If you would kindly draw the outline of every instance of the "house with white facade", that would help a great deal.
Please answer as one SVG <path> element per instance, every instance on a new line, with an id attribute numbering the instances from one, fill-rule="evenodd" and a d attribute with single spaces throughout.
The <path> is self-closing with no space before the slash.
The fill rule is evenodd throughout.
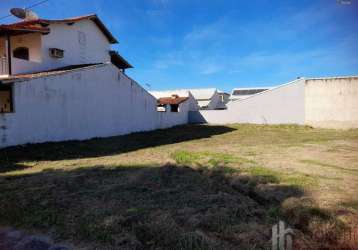
<path id="1" fill-rule="evenodd" d="M 157 111 L 160 113 L 167 114 L 165 119 L 175 120 L 175 121 L 184 123 L 185 121 L 189 122 L 189 112 L 198 112 L 199 108 L 196 101 L 193 96 L 189 91 L 183 90 L 173 90 L 171 91 L 150 91 L 149 93 L 157 99 Z M 162 122 L 166 123 L 165 121 Z"/>
<path id="2" fill-rule="evenodd" d="M 225 99 L 224 101 L 223 97 L 216 88 L 204 88 L 202 89 L 188 89 L 192 94 L 197 101 L 198 105 L 199 105 L 200 109 L 205 110 L 226 109 L 225 103 Z"/>
<path id="3" fill-rule="evenodd" d="M 201 89 L 181 89 L 177 90 L 155 91 L 150 92 L 156 97 L 161 96 L 170 96 L 173 94 L 177 94 L 182 97 L 187 96 L 193 97 L 197 107 L 198 105 L 199 109 L 205 110 L 226 109 L 226 104 L 229 100 L 229 95 L 224 92 L 220 91 L 215 88 L 205 88 Z"/>
<path id="4" fill-rule="evenodd" d="M 221 107 L 218 108 L 221 109 L 225 109 L 227 108 L 226 104 L 230 101 L 230 96 L 232 96 L 228 93 L 224 91 L 219 90 L 217 91 L 219 96 L 221 100 Z"/>
<path id="5" fill-rule="evenodd" d="M 188 118 L 184 119 L 173 119 L 169 117 L 169 113 L 157 112 L 157 100 L 136 82 L 125 74 L 125 69 L 133 67 L 118 53 L 112 50 L 111 45 L 117 43 L 117 39 L 113 35 L 106 27 L 96 14 L 79 17 L 55 20 L 37 18 L 10 24 L 0 24 L 0 148 L 14 145 L 54 141 L 75 140 L 82 140 L 97 137 L 105 137 L 174 126 L 188 122 Z"/>
<path id="6" fill-rule="evenodd" d="M 172 99 L 170 100 L 175 100 L 175 102 L 186 103 L 184 104 L 188 103 L 188 110 L 191 111 L 197 111 L 199 108 L 197 102 L 191 92 L 187 90 L 167 90 L 165 91 L 149 91 L 149 93 L 155 97 L 158 101 L 158 106 L 159 110 L 163 110 L 164 109 L 160 107 L 163 105 L 167 105 L 162 102 L 167 102 L 164 100 Z M 164 108 L 168 111 L 169 110 L 176 110 L 176 107 L 172 106 L 168 106 Z M 178 107 L 180 111 L 180 107 L 178 106 Z M 169 101 L 172 102 L 174 101 Z"/>

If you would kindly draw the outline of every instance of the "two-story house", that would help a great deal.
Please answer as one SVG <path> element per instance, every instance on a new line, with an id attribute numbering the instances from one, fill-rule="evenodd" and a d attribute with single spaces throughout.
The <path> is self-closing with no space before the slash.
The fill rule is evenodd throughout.
<path id="1" fill-rule="evenodd" d="M 111 45 L 118 41 L 95 14 L 78 17 L 58 20 L 36 19 L 0 25 L 0 148 L 13 145 L 53 141 L 76 140 L 125 134 L 138 131 L 143 131 L 172 126 L 188 122 L 189 120 L 167 119 L 168 115 L 156 111 L 157 100 L 137 83 L 125 74 L 123 70 L 133 67 L 115 51 L 111 50 Z"/>
<path id="2" fill-rule="evenodd" d="M 116 39 L 96 15 L 87 15 L 73 18 L 58 20 L 37 19 L 28 21 L 23 21 L 12 24 L 0 25 L 0 58 L 1 56 L 0 75 L 3 76 L 30 73 L 48 70 L 62 67 L 70 65 L 78 65 L 99 63 L 103 63 L 111 61 L 111 57 L 116 57 L 115 53 L 111 52 L 111 44 L 118 43 Z M 130 67 L 123 58 L 115 58 L 122 62 L 124 68 Z"/>

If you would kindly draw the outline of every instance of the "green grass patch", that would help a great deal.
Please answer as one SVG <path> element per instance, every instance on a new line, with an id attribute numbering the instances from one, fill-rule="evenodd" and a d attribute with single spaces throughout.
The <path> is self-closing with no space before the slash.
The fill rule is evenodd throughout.
<path id="1" fill-rule="evenodd" d="M 171 158 L 175 160 L 177 164 L 188 165 L 196 163 L 200 158 L 200 156 L 198 153 L 194 153 L 186 151 L 178 151 L 171 154 Z"/>
<path id="2" fill-rule="evenodd" d="M 318 181 L 313 178 L 314 177 L 309 176 L 299 173 L 287 173 L 281 172 L 267 168 L 268 167 L 257 166 L 253 166 L 255 167 L 251 167 L 244 169 L 244 171 L 249 173 L 250 175 L 262 178 L 265 182 L 274 183 L 286 184 L 294 186 L 304 187 L 311 186 L 309 187 L 316 186 Z"/>
<path id="3" fill-rule="evenodd" d="M 246 172 L 253 176 L 260 177 L 264 182 L 275 183 L 279 183 L 280 179 L 279 177 L 279 173 L 268 168 L 263 167 L 259 166 L 253 166 L 255 167 L 250 167 L 245 169 Z"/>
<path id="4" fill-rule="evenodd" d="M 225 153 L 215 152 L 210 152 L 206 151 L 202 152 L 177 151 L 176 151 L 171 154 L 171 158 L 175 160 L 177 164 L 186 165 L 195 165 L 204 166 L 206 165 L 210 167 L 221 166 L 225 166 L 234 163 L 240 164 L 245 163 L 254 163 L 253 161 L 240 157 Z"/>

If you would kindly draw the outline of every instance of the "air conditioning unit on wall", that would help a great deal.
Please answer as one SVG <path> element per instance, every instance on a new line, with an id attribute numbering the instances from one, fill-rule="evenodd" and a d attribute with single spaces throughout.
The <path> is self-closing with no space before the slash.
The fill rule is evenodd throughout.
<path id="1" fill-rule="evenodd" d="M 49 51 L 50 56 L 54 58 L 63 58 L 64 56 L 64 50 L 56 48 L 50 48 Z"/>

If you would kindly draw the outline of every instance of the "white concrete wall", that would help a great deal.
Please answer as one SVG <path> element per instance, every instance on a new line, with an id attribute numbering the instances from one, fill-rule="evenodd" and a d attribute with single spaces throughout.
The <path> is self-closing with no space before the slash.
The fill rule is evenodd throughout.
<path id="1" fill-rule="evenodd" d="M 311 126 L 329 128 L 358 128 L 358 77 L 345 77 L 341 78 L 333 78 L 311 79 L 306 79 L 305 94 L 305 108 L 306 118 L 305 123 Z"/>
<path id="2" fill-rule="evenodd" d="M 29 73 L 63 67 L 65 66 L 79 64 L 103 63 L 111 61 L 109 53 L 110 47 L 110 43 L 106 37 L 93 21 L 89 20 L 83 20 L 70 25 L 64 23 L 50 24 L 49 27 L 51 32 L 47 35 L 35 34 L 29 34 L 11 37 L 11 43 L 12 51 L 18 47 L 28 47 L 30 52 L 30 61 L 12 58 L 12 73 L 14 74 Z M 64 50 L 64 58 L 54 58 L 50 56 L 49 51 L 50 48 L 56 48 Z"/>
<path id="3" fill-rule="evenodd" d="M 215 92 L 215 93 L 212 97 L 208 106 L 208 109 L 214 109 L 221 108 L 221 97 L 218 92 Z"/>
<path id="4" fill-rule="evenodd" d="M 19 74 L 39 72 L 43 70 L 43 66 L 42 64 L 38 62 L 34 62 L 20 59 L 16 58 L 12 58 L 11 65 L 12 63 L 12 74 Z"/>
<path id="5" fill-rule="evenodd" d="M 0 147 L 30 143 L 36 143 L 53 141 L 80 140 L 98 137 L 105 137 L 174 126 L 188 122 L 187 112 L 164 114 L 156 111 L 156 99 L 138 84 L 122 73 L 114 65 L 108 65 L 92 67 L 88 69 L 76 70 L 69 73 L 35 79 L 14 83 L 13 87 L 14 99 L 14 113 L 6 114 L 0 114 Z"/>
<path id="6" fill-rule="evenodd" d="M 304 79 L 298 80 L 258 94 L 243 100 L 234 101 L 227 104 L 227 110 L 202 110 L 198 113 L 192 112 L 190 114 L 190 122 L 205 122 L 213 124 L 249 123 L 264 124 L 304 124 L 305 119 L 304 98 Z"/>
<path id="7" fill-rule="evenodd" d="M 110 60 L 109 52 L 110 48 L 110 44 L 108 40 L 102 32 L 92 20 L 83 20 L 82 21 L 76 22 L 72 25 L 68 25 L 64 23 L 52 24 L 49 27 L 51 31 L 49 34 L 42 37 L 43 44 L 42 49 L 44 69 L 56 68 L 68 65 L 81 64 L 98 63 L 109 62 Z M 64 58 L 59 59 L 53 58 L 49 56 L 49 48 L 58 48 L 64 50 Z M 80 36 L 84 37 L 81 40 Z"/>
<path id="8" fill-rule="evenodd" d="M 10 37 L 11 48 L 13 52 L 16 48 L 23 47 L 27 47 L 29 50 L 29 60 L 33 62 L 41 62 L 42 60 L 42 55 L 41 51 L 42 47 L 42 35 L 37 33 L 32 33 L 34 34 L 19 35 Z M 13 59 L 13 55 L 11 55 L 12 57 Z"/>
<path id="9" fill-rule="evenodd" d="M 199 106 L 193 95 L 192 96 L 191 92 L 189 92 L 188 95 L 189 98 L 187 102 L 190 104 L 188 104 L 188 108 L 189 110 L 187 111 L 197 111 L 199 110 Z"/>
<path id="10" fill-rule="evenodd" d="M 43 67 L 42 62 L 43 55 L 42 54 L 42 34 L 27 34 L 25 35 L 14 36 L 10 38 L 12 54 L 11 53 L 12 74 L 28 73 L 42 70 Z M 13 57 L 13 51 L 20 47 L 27 47 L 29 50 L 29 60 L 24 60 Z"/>
<path id="11" fill-rule="evenodd" d="M 157 112 L 158 122 L 158 128 L 167 128 L 177 124 L 186 124 L 190 121 L 188 120 L 189 114 L 190 104 L 189 100 L 185 102 L 184 102 L 179 105 L 179 112 L 170 112 L 170 108 L 169 104 L 166 112 Z"/>

